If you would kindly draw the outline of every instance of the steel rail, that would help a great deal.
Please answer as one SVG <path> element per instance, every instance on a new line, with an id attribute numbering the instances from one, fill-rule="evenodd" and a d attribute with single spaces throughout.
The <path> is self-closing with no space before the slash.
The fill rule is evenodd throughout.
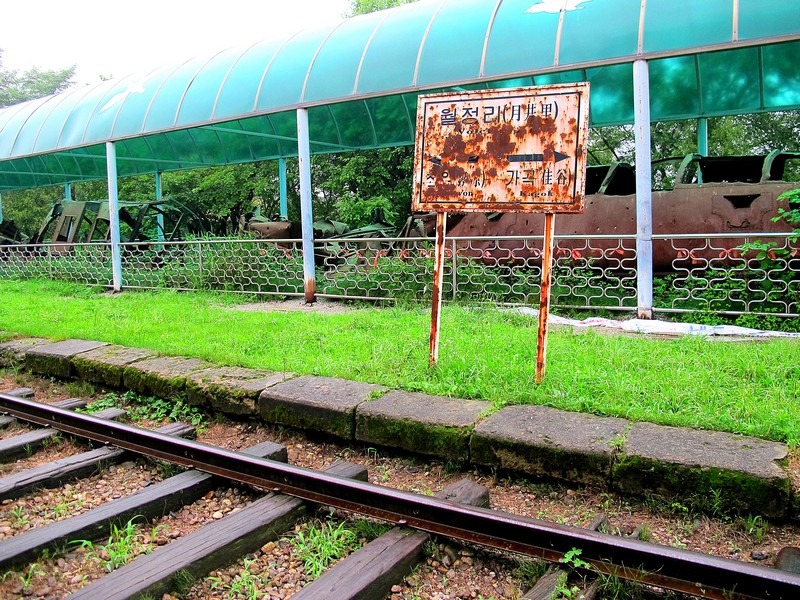
<path id="1" fill-rule="evenodd" d="M 445 500 L 396 490 L 245 455 L 193 441 L 176 438 L 6 395 L 0 393 L 0 410 L 27 421 L 56 428 L 69 433 L 204 471 L 229 479 L 453 538 L 558 562 L 571 549 L 581 549 L 581 557 L 597 571 L 705 598 L 724 600 L 794 600 L 800 597 L 800 575 L 751 564 L 563 525 L 555 524 L 495 511 L 465 506 Z"/>

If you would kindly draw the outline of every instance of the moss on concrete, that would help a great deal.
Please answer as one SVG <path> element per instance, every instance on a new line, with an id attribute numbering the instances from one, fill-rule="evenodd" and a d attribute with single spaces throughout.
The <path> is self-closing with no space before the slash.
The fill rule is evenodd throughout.
<path id="1" fill-rule="evenodd" d="M 464 462 L 470 461 L 469 443 L 473 428 L 438 425 L 407 419 L 396 419 L 360 413 L 356 414 L 356 440 L 365 442 L 403 449 L 411 452 Z"/>
<path id="2" fill-rule="evenodd" d="M 286 425 L 300 429 L 333 435 L 342 439 L 349 440 L 354 439 L 355 421 L 355 409 L 342 412 L 332 411 L 313 405 L 267 402 L 262 399 L 259 403 L 259 414 L 264 421 L 274 424 Z"/>
<path id="3" fill-rule="evenodd" d="M 612 488 L 625 493 L 635 494 L 654 493 L 668 497 L 692 498 L 696 506 L 704 512 L 749 513 L 760 514 L 770 518 L 785 518 L 789 512 L 791 484 L 789 478 L 760 478 L 747 473 L 714 467 L 687 466 L 632 456 L 621 456 L 612 471 Z"/>
<path id="4" fill-rule="evenodd" d="M 600 453 L 567 449 L 554 446 L 524 444 L 508 440 L 493 439 L 473 434 L 470 445 L 470 452 L 473 463 L 525 474 L 605 487 L 610 484 L 612 457 L 611 453 Z"/>

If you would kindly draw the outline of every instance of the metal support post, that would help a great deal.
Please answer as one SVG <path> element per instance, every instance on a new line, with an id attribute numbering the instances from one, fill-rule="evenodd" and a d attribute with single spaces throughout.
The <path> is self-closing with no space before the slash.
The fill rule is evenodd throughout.
<path id="1" fill-rule="evenodd" d="M 649 76 L 648 62 L 644 60 L 636 60 L 633 65 L 635 154 L 636 174 L 637 262 L 637 312 L 639 318 L 648 319 L 652 318 L 653 306 L 652 195 L 651 151 Z"/>
<path id="2" fill-rule="evenodd" d="M 440 322 L 442 303 L 442 291 L 444 270 L 445 244 L 447 212 L 436 212 L 436 235 L 434 265 L 434 274 L 432 294 L 431 324 L 429 350 L 429 366 L 435 366 L 438 361 L 440 330 Z"/>
<path id="3" fill-rule="evenodd" d="M 155 197 L 157 202 L 159 203 L 158 207 L 159 211 L 157 214 L 157 240 L 162 243 L 165 239 L 165 222 L 163 213 L 161 212 L 162 208 L 160 202 L 163 198 L 162 193 L 162 174 L 159 170 L 155 175 Z"/>
<path id="4" fill-rule="evenodd" d="M 698 153 L 703 156 L 708 156 L 708 121 L 706 117 L 702 117 L 697 120 L 697 143 Z"/>
<path id="5" fill-rule="evenodd" d="M 288 220 L 288 215 L 287 172 L 286 159 L 282 157 L 278 160 L 279 172 L 279 182 L 280 204 L 280 219 L 284 221 Z"/>
<path id="6" fill-rule="evenodd" d="M 312 197 L 310 159 L 310 147 L 307 109 L 297 109 L 298 150 L 302 241 L 305 301 L 309 304 L 315 302 L 315 271 L 313 223 Z"/>
<path id="7" fill-rule="evenodd" d="M 122 282 L 120 232 L 116 154 L 116 150 L 114 142 L 106 142 L 106 148 L 109 210 L 109 220 L 112 260 L 112 272 L 113 292 L 121 292 Z"/>
<path id="8" fill-rule="evenodd" d="M 72 201 L 71 184 L 69 183 L 65 183 L 64 186 L 64 197 L 65 201 Z"/>
<path id="9" fill-rule="evenodd" d="M 708 123 L 707 118 L 703 117 L 698 119 L 697 124 L 697 145 L 698 153 L 702 156 L 708 156 Z M 698 183 L 702 183 L 702 173 L 698 167 L 697 176 Z"/>
<path id="10" fill-rule="evenodd" d="M 0 194 L 0 224 L 2 224 L 3 220 L 3 209 L 2 198 L 2 194 Z"/>

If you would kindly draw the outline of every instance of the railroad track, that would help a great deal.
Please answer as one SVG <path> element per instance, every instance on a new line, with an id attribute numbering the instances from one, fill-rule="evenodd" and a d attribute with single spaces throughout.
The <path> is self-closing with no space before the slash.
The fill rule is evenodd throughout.
<path id="1" fill-rule="evenodd" d="M 452 486 L 435 498 L 368 484 L 363 468 L 340 462 L 323 473 L 285 464 L 285 449 L 268 442 L 242 452 L 232 452 L 183 438 L 191 433 L 178 427 L 160 431 L 140 429 L 104 418 L 76 413 L 66 408 L 41 404 L 17 395 L 0 394 L 0 410 L 15 418 L 107 445 L 68 461 L 15 474 L 0 481 L 0 493 L 9 498 L 47 485 L 56 485 L 87 471 L 86 460 L 111 461 L 131 452 L 190 468 L 157 484 L 84 513 L 0 541 L 0 565 L 5 569 L 31 564 L 41 552 L 62 546 L 68 540 L 99 538 L 107 534 L 110 525 L 139 517 L 149 520 L 203 496 L 219 478 L 253 486 L 263 494 L 239 510 L 163 546 L 73 593 L 74 598 L 124 598 L 165 593 L 185 574 L 196 577 L 258 549 L 294 524 L 309 504 L 351 512 L 389 522 L 396 527 L 355 552 L 296 594 L 297 598 L 381 598 L 419 561 L 428 533 L 569 565 L 584 571 L 611 574 L 621 578 L 705 598 L 784 600 L 800 598 L 800 575 L 792 573 L 584 529 L 555 524 L 488 510 L 488 491 L 467 481 Z M 523 597 L 537 598 L 544 584 Z M 571 560 L 579 549 L 580 560 Z M 13 446 L 9 437 L 1 443 Z"/>

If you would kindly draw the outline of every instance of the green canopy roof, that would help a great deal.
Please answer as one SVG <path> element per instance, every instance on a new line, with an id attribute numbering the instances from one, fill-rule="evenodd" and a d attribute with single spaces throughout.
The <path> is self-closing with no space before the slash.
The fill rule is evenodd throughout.
<path id="1" fill-rule="evenodd" d="M 291 156 L 297 154 L 295 108 L 309 107 L 311 150 L 316 153 L 412 144 L 417 94 L 428 91 L 546 84 L 587 80 L 591 82 L 591 121 L 594 126 L 633 122 L 632 61 L 642 58 L 650 60 L 651 110 L 653 121 L 800 108 L 800 3 L 782 0 L 425 0 L 386 11 L 355 17 L 322 29 L 303 31 L 282 40 L 265 41 L 137 75 L 72 90 L 53 96 L 0 110 L 0 191 L 106 177 L 104 142 L 116 140 L 119 176 Z"/>

